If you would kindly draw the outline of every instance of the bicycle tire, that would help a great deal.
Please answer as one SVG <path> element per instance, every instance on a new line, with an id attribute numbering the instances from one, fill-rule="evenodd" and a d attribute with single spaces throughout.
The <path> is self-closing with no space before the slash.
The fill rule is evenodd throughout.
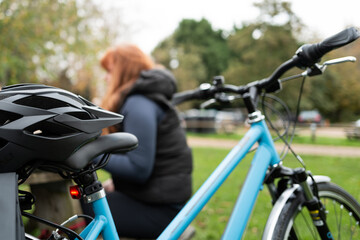
<path id="1" fill-rule="evenodd" d="M 342 188 L 330 182 L 318 183 L 319 196 L 322 203 L 326 209 L 326 221 L 335 240 L 336 239 L 360 239 L 360 229 L 359 225 L 360 217 L 360 205 L 351 195 Z M 305 200 L 301 191 L 295 191 L 281 210 L 281 212 L 275 224 L 273 224 L 274 228 L 272 232 L 273 234 L 270 238 L 267 236 L 268 239 L 276 240 L 293 239 L 301 240 L 302 239 L 320 239 L 316 229 L 304 204 Z M 344 215 L 347 213 L 348 216 Z"/>

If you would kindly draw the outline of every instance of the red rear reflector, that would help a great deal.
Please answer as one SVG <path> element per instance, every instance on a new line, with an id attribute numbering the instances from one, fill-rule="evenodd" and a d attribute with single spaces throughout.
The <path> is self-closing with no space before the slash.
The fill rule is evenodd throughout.
<path id="1" fill-rule="evenodd" d="M 82 196 L 82 192 L 80 187 L 76 185 L 74 186 L 70 186 L 70 194 L 73 199 L 80 199 Z"/>

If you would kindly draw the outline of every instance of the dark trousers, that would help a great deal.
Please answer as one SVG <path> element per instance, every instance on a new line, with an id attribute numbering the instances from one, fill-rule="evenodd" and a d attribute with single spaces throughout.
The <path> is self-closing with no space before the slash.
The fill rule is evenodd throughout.
<path id="1" fill-rule="evenodd" d="M 138 201 L 127 196 L 121 192 L 115 191 L 107 194 L 107 198 L 119 236 L 121 237 L 140 238 L 157 238 L 176 215 L 183 205 L 170 205 L 150 204 Z M 84 214 L 94 216 L 94 215 L 88 204 L 82 204 Z"/>

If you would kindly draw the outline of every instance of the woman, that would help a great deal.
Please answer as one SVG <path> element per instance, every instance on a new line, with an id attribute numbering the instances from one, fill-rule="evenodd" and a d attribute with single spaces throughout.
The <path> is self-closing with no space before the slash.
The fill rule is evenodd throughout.
<path id="1" fill-rule="evenodd" d="M 125 119 L 121 125 L 111 127 L 105 130 L 104 134 L 120 131 L 128 132 L 134 134 L 139 139 L 139 145 L 137 149 L 126 154 L 118 154 L 112 155 L 105 169 L 112 174 L 114 191 L 107 194 L 109 203 L 119 235 L 126 237 L 149 238 L 156 238 L 174 217 L 191 195 L 192 155 L 176 112 L 170 102 L 171 97 L 176 91 L 176 83 L 172 74 L 167 70 L 154 68 L 154 62 L 135 45 L 121 45 L 107 51 L 101 61 L 101 65 L 107 72 L 107 90 L 102 102 L 102 108 L 123 114 Z M 105 189 L 112 191 L 112 184 L 105 184 Z"/>

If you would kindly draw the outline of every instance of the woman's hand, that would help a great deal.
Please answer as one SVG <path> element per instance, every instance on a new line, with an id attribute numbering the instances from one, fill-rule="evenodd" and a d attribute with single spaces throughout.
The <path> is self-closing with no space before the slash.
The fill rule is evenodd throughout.
<path id="1" fill-rule="evenodd" d="M 111 178 L 107 180 L 102 183 L 102 185 L 107 193 L 114 192 L 115 190 L 114 184 L 112 178 Z"/>

